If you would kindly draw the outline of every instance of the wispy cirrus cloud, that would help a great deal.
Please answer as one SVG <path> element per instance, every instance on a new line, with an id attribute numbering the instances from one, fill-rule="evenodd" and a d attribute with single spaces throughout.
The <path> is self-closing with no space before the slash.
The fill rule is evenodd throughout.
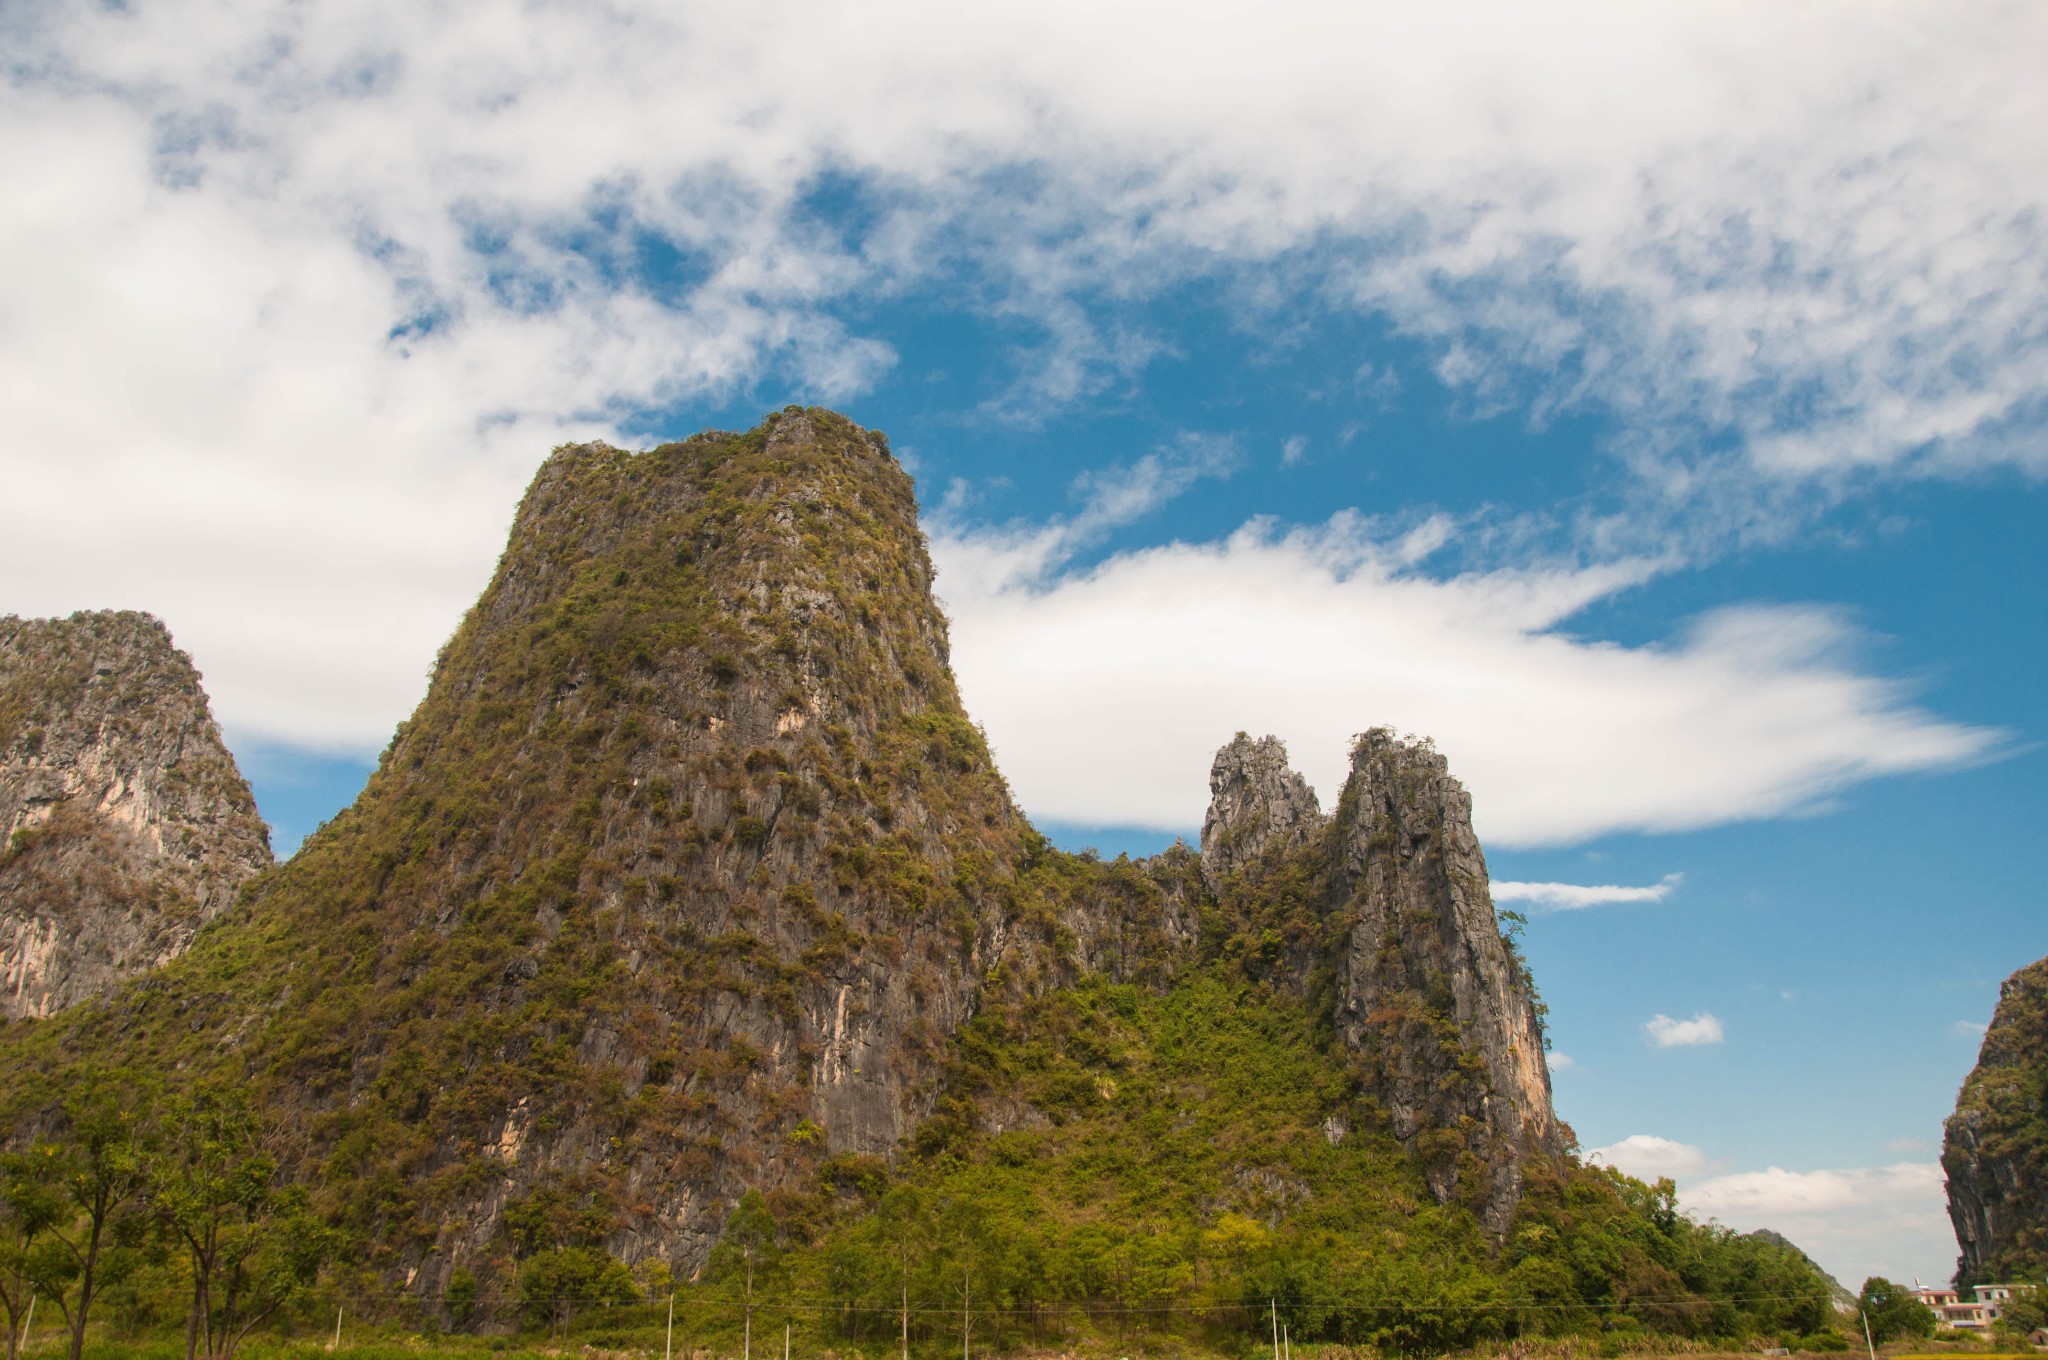
<path id="1" fill-rule="evenodd" d="M 2040 472 L 2048 353 L 2048 160 L 2036 61 L 2048 20 L 2024 5 L 1942 13 L 1906 3 L 1490 9 L 1484 19 L 1403 5 L 1199 5 L 1165 28 L 1146 5 L 1056 4 L 973 12 L 912 0 L 848 10 L 807 0 L 729 7 L 488 0 L 462 7 L 139 0 L 124 6 L 14 5 L 4 20 L 10 61 L 0 76 L 0 251 L 37 265 L 0 276 L 0 395 L 11 415 L 0 560 L 13 608 L 42 613 L 113 602 L 157 608 L 203 660 L 229 723 L 302 742 L 374 748 L 413 697 L 435 648 L 487 572 L 512 499 L 548 444 L 659 425 L 663 409 L 768 384 L 833 401 L 871 389 L 897 357 L 864 309 L 893 298 L 1035 330 L 996 406 L 1026 420 L 1137 381 L 1162 344 L 1131 309 L 1191 281 L 1226 292 L 1251 326 L 1316 307 L 1368 312 L 1424 342 L 1474 409 L 1614 412 L 1625 426 L 1626 510 L 1582 525 L 1593 555 L 1632 560 L 1657 543 L 1704 552 L 1880 478 L 2002 466 Z M 1751 615 L 1781 637 L 1826 632 Z"/>

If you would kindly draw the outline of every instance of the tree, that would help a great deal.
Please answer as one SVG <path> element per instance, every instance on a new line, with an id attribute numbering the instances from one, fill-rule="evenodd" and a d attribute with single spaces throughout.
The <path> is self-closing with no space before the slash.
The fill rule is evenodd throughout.
<path id="1" fill-rule="evenodd" d="M 184 1250 L 190 1264 L 192 1287 L 186 1330 L 186 1357 L 224 1357 L 250 1326 L 247 1315 L 255 1307 L 266 1317 L 281 1301 L 263 1287 L 279 1263 L 289 1264 L 303 1255 L 284 1239 L 307 1238 L 307 1250 L 318 1246 L 302 1224 L 293 1234 L 274 1231 L 272 1221 L 286 1205 L 274 1187 L 277 1162 L 262 1145 L 261 1126 L 244 1089 L 210 1081 L 168 1101 L 162 1138 L 147 1167 L 152 1216 L 163 1234 Z M 273 1283 L 287 1287 L 293 1271 L 287 1268 Z"/>
<path id="2" fill-rule="evenodd" d="M 149 1087 L 140 1074 L 126 1070 L 85 1068 L 73 1073 L 74 1091 L 61 1104 L 64 1123 L 54 1174 L 63 1199 L 63 1221 L 48 1230 L 56 1249 L 50 1252 L 49 1273 L 61 1273 L 75 1283 L 76 1296 L 64 1287 L 46 1295 L 59 1307 L 70 1329 L 69 1360 L 80 1360 L 94 1296 L 105 1277 L 112 1253 L 125 1246 L 145 1225 L 139 1206 L 146 1188 L 150 1130 L 144 1117 Z"/>
<path id="3" fill-rule="evenodd" d="M 726 1219 L 720 1243 L 713 1253 L 712 1271 L 733 1280 L 740 1286 L 743 1314 L 743 1357 L 750 1357 L 751 1335 L 757 1284 L 761 1277 L 772 1274 L 779 1263 L 779 1225 L 758 1189 L 748 1189 Z"/>
<path id="4" fill-rule="evenodd" d="M 596 1246 L 550 1248 L 530 1257 L 522 1265 L 519 1277 L 522 1304 L 529 1315 L 548 1324 L 557 1333 L 566 1329 L 580 1305 L 591 1304 L 604 1306 L 637 1302 L 640 1296 L 628 1267 Z"/>
<path id="5" fill-rule="evenodd" d="M 1994 1331 L 2007 1343 L 2023 1348 L 2025 1340 L 2037 1330 L 2048 1326 L 2048 1301 L 2043 1300 L 2040 1289 L 2033 1287 L 2019 1287 L 2002 1306 L 2000 1317 L 1994 1325 Z"/>
<path id="6" fill-rule="evenodd" d="M 256 1113 L 245 1091 L 208 1081 L 189 1094 L 170 1099 L 164 1141 L 150 1162 L 150 1205 L 159 1228 L 182 1249 L 193 1270 L 193 1294 L 184 1316 L 184 1360 L 203 1354 L 220 1357 L 227 1348 L 227 1317 L 220 1317 L 213 1294 L 227 1272 L 235 1273 L 238 1290 L 248 1282 L 247 1260 L 260 1248 L 260 1227 L 275 1206 L 270 1183 L 276 1174 L 276 1159 L 262 1148 Z"/>
<path id="7" fill-rule="evenodd" d="M 1880 1277 L 1868 1277 L 1863 1285 L 1859 1297 L 1859 1309 L 1875 1342 L 1882 1342 L 1901 1336 L 1926 1337 L 1935 1329 L 1935 1315 L 1905 1287 Z"/>
<path id="8" fill-rule="evenodd" d="M 927 1244 L 930 1232 L 929 1218 L 922 1198 L 914 1186 L 900 1185 L 888 1190 L 877 1207 L 877 1223 L 898 1267 L 902 1355 L 905 1360 L 909 1358 L 909 1286 L 916 1256 Z"/>
<path id="9" fill-rule="evenodd" d="M 996 1286 L 996 1257 L 981 1206 L 971 1198 L 960 1197 L 946 1204 L 936 1225 L 943 1252 L 943 1267 L 960 1304 L 962 1357 L 969 1355 L 973 1304 L 978 1295 L 992 1304 Z"/>
<path id="10" fill-rule="evenodd" d="M 60 1293 L 69 1283 L 61 1258 L 53 1259 L 49 1234 L 66 1216 L 64 1198 L 54 1177 L 59 1165 L 56 1146 L 37 1141 L 22 1152 L 0 1155 L 0 1307 L 6 1312 L 6 1360 L 17 1360 L 34 1295 L 52 1289 Z"/>
<path id="11" fill-rule="evenodd" d="M 279 1312 L 308 1298 L 321 1269 L 333 1255 L 338 1235 L 311 1212 L 305 1192 L 296 1186 L 275 1193 L 261 1218 L 233 1226 L 217 1268 L 215 1333 L 220 1340 L 219 1360 L 232 1360 L 240 1345 L 254 1329 Z"/>

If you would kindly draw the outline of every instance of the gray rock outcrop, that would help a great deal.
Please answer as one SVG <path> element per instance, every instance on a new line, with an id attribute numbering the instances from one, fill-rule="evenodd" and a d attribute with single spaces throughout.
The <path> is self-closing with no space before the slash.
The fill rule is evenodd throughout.
<path id="1" fill-rule="evenodd" d="M 243 880 L 271 862 L 267 833 L 247 785 L 222 742 L 196 671 L 157 619 L 138 612 L 99 612 L 59 620 L 0 617 L 0 934 L 0 1017 L 37 1017 L 108 992 L 128 977 L 160 965 L 186 949 L 199 927 L 227 908 Z"/>
<path id="2" fill-rule="evenodd" d="M 1470 798 L 1432 746 L 1375 729 L 1358 738 L 1339 805 L 1327 819 L 1277 739 L 1238 736 L 1216 755 L 1202 854 L 1203 875 L 1227 911 L 1251 922 L 1278 911 L 1258 929 L 1280 966 L 1305 992 L 1333 973 L 1332 1019 L 1342 1043 L 1358 1054 L 1397 1137 L 1420 1159 L 1437 1197 L 1469 1203 L 1497 1234 L 1504 1232 L 1520 1196 L 1526 1162 L 1561 1157 L 1568 1138 L 1553 1111 L 1538 1003 L 1526 968 L 1501 931 L 1489 893 L 1486 861 L 1471 824 Z M 1287 902 L 1311 899 L 1321 924 L 1311 935 Z"/>
<path id="3" fill-rule="evenodd" d="M 1385 728 L 1358 738 L 1345 791 L 1329 832 L 1329 858 L 1334 905 L 1342 934 L 1335 1018 L 1345 1043 L 1369 1057 L 1397 1135 L 1419 1153 L 1439 1199 L 1468 1198 L 1496 1232 L 1503 1232 L 1520 1194 L 1525 1159 L 1561 1156 L 1565 1139 L 1553 1109 L 1539 1010 L 1527 970 L 1501 933 L 1490 896 L 1485 858 L 1472 827 L 1470 797 L 1429 743 L 1400 740 Z"/>
<path id="4" fill-rule="evenodd" d="M 2048 1267 L 2048 958 L 2014 972 L 2004 983 L 1976 1065 L 1959 1091 L 1955 1113 L 1946 1121 L 1942 1162 L 1947 1181 L 1948 1208 L 1960 1250 L 1957 1280 L 1962 1285 L 2039 1277 Z"/>
<path id="5" fill-rule="evenodd" d="M 1325 821 L 1314 792 L 1305 779 L 1289 766 L 1284 743 L 1271 735 L 1254 740 L 1241 731 L 1213 758 L 1210 782 L 1212 797 L 1201 832 L 1201 874 L 1212 893 L 1220 894 L 1231 874 L 1269 854 L 1283 854 L 1305 843 L 1321 831 Z"/>

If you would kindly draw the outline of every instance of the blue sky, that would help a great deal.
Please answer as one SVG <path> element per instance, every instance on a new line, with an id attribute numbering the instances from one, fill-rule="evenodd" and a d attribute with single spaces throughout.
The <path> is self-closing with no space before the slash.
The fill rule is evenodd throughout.
<path id="1" fill-rule="evenodd" d="M 1558 1106 L 1589 1149 L 1642 1174 L 1675 1173 L 1694 1213 L 1782 1229 L 1852 1284 L 1871 1271 L 1935 1279 L 1953 1267 L 1934 1152 L 2003 976 L 2048 952 L 2037 829 L 2044 801 L 2042 472 L 2048 469 L 2048 169 L 2037 13 L 1899 4 L 1443 9 L 1196 5 L 1165 30 L 1140 6 L 749 6 L 306 7 L 237 0 L 178 10 L 144 1 L 113 9 L 20 5 L 1 20 L 0 251 L 38 266 L 1 277 L 0 611 L 152 608 L 196 659 L 283 850 L 349 799 L 497 554 L 518 493 L 552 444 L 595 436 L 638 445 L 815 401 L 885 430 L 918 479 L 964 691 L 1029 813 L 1066 844 L 1143 853 L 1199 828 L 1208 755 L 1238 728 L 1276 732 L 1329 802 L 1351 733 L 1379 723 L 1433 736 L 1471 789 L 1501 895 L 1530 913 L 1526 944 L 1552 1012 Z"/>

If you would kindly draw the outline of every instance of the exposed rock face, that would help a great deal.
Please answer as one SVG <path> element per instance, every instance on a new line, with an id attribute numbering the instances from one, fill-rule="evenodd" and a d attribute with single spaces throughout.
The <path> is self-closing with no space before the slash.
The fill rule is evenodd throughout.
<path id="1" fill-rule="evenodd" d="M 112 990 L 121 980 L 162 964 L 187 948 L 198 928 L 230 905 L 241 882 L 271 862 L 267 830 L 213 720 L 197 673 L 157 620 L 147 614 L 102 612 L 49 621 L 0 617 L 0 865 L 0 1017 L 37 1017 Z"/>
<path id="2" fill-rule="evenodd" d="M 2048 958 L 2013 973 L 2004 984 L 1977 1063 L 1959 1093 L 1956 1112 L 1946 1123 L 1943 1157 L 1950 1213 L 1961 1252 L 1957 1279 L 1960 1284 L 2039 1278 L 2048 1267 Z"/>
<path id="3" fill-rule="evenodd" d="M 620 1210 L 610 1246 L 630 1261 L 657 1254 L 696 1269 L 741 1190 L 805 1183 L 832 1154 L 891 1154 L 932 1108 L 948 1039 L 973 1012 L 984 975 L 1013 941 L 1008 886 L 1035 844 L 956 694 L 910 481 L 879 437 L 832 413 L 788 409 L 746 435 L 712 433 L 636 455 L 600 444 L 559 448 L 533 479 L 492 582 L 441 654 L 428 692 L 359 798 L 262 886 L 253 909 L 293 929 L 297 945 L 260 987 L 288 1001 L 259 1037 L 320 1156 L 339 1127 L 373 1128 L 384 1158 L 420 1179 L 413 1221 L 362 1225 L 390 1254 L 375 1263 L 433 1290 L 455 1268 L 490 1270 L 512 1247 L 502 1232 L 507 1206 L 585 1197 Z"/>
<path id="4" fill-rule="evenodd" d="M 1202 875 L 1211 892 L 1219 894 L 1231 873 L 1269 853 L 1284 854 L 1320 833 L 1325 822 L 1312 787 L 1288 765 L 1285 745 L 1273 735 L 1254 740 L 1241 731 L 1214 757 L 1210 779 L 1212 798 L 1201 833 Z"/>
<path id="5" fill-rule="evenodd" d="M 1471 825 L 1470 797 L 1432 746 L 1400 741 L 1384 728 L 1359 738 L 1346 787 L 1328 837 L 1333 897 L 1343 933 L 1336 1013 L 1345 1042 L 1371 1056 L 1396 1134 L 1417 1149 L 1439 1197 L 1467 1196 L 1501 1233 L 1519 1197 L 1524 1158 L 1562 1155 L 1564 1139 L 1553 1108 L 1539 1014 L 1526 970 L 1501 934 L 1489 892 L 1486 862 Z"/>
<path id="6" fill-rule="evenodd" d="M 1359 738 L 1336 812 L 1326 820 L 1277 739 L 1240 736 L 1218 753 L 1211 778 L 1215 798 L 1205 822 L 1202 867 L 1219 896 L 1258 908 L 1259 899 L 1304 894 L 1321 917 L 1314 939 L 1296 938 L 1283 956 L 1306 987 L 1326 969 L 1335 971 L 1333 1010 L 1337 1033 L 1362 1059 L 1397 1136 L 1420 1157 L 1437 1196 L 1470 1202 L 1497 1233 L 1503 1232 L 1519 1198 L 1526 1159 L 1561 1157 L 1567 1139 L 1553 1112 L 1539 1013 L 1527 972 L 1501 933 L 1489 894 L 1485 860 L 1471 825 L 1469 797 L 1428 743 L 1405 742 L 1379 728 Z"/>
<path id="7" fill-rule="evenodd" d="M 1275 739 L 1236 738 L 1217 758 L 1202 849 L 1110 863 L 1051 850 L 1018 813 L 956 691 L 910 481 L 879 436 L 829 412 L 788 408 L 746 434 L 712 433 L 635 455 L 600 444 L 559 448 L 533 479 L 492 582 L 443 650 L 427 693 L 356 802 L 243 894 L 249 928 L 207 932 L 185 958 L 64 1030 L 73 1053 L 187 1073 L 224 1067 L 250 1081 L 369 1271 L 431 1298 L 461 1269 L 509 1287 L 525 1254 L 573 1241 L 696 1271 L 742 1192 L 815 1188 L 828 1160 L 943 1146 L 944 1129 L 1050 1120 L 1043 1109 L 971 1114 L 966 1092 L 944 1090 L 959 1031 L 992 996 L 1023 1010 L 1084 975 L 1158 988 L 1198 961 L 1327 1008 L 1347 1075 L 1362 1075 L 1440 1196 L 1469 1201 L 1498 1233 L 1513 1205 L 1523 1160 L 1558 1146 L 1533 1000 L 1494 920 L 1464 795 L 1432 752 L 1368 734 L 1337 813 L 1327 818 Z M 1341 1074 L 1324 1136 L 1340 1143 L 1376 1111 Z"/>

